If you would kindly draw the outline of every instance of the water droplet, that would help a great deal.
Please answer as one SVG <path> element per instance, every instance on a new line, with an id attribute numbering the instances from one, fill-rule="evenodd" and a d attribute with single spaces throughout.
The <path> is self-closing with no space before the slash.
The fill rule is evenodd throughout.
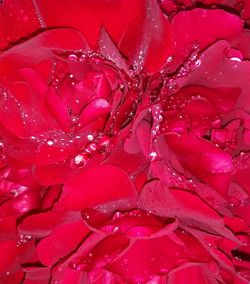
<path id="1" fill-rule="evenodd" d="M 90 219 L 90 215 L 86 213 L 84 213 L 84 218 L 86 219 Z"/>
<path id="2" fill-rule="evenodd" d="M 151 161 L 154 161 L 157 157 L 157 153 L 154 151 L 152 151 L 149 155 Z"/>
<path id="3" fill-rule="evenodd" d="M 18 196 L 19 192 L 17 189 L 14 189 L 9 192 L 15 197 Z"/>
<path id="4" fill-rule="evenodd" d="M 242 260 L 239 256 L 235 256 L 235 258 L 236 260 L 241 262 Z"/>
<path id="5" fill-rule="evenodd" d="M 84 271 L 88 265 L 88 261 L 80 259 L 81 258 L 76 258 L 74 261 L 70 262 L 68 266 L 69 266 L 69 268 L 75 271 Z"/>
<path id="6" fill-rule="evenodd" d="M 169 56 L 166 61 L 168 63 L 172 62 L 173 58 L 172 56 Z"/>
<path id="7" fill-rule="evenodd" d="M 54 144 L 53 140 L 49 139 L 48 141 L 47 139 L 47 145 L 52 146 Z"/>
<path id="8" fill-rule="evenodd" d="M 230 205 L 230 206 L 235 207 L 239 207 L 241 205 L 241 201 L 235 197 L 231 196 L 229 198 L 228 196 L 228 201 Z"/>
<path id="9" fill-rule="evenodd" d="M 110 142 L 110 138 L 106 136 L 104 136 L 100 139 L 99 144 L 101 147 L 107 147 L 108 146 Z"/>
<path id="10" fill-rule="evenodd" d="M 237 57 L 231 57 L 230 60 L 239 62 L 243 61 L 239 58 Z"/>
<path id="11" fill-rule="evenodd" d="M 119 227 L 117 226 L 115 227 L 114 227 L 112 231 L 114 232 L 114 233 L 119 231 Z"/>
<path id="12" fill-rule="evenodd" d="M 68 57 L 69 62 L 70 61 L 74 61 L 75 63 L 78 59 L 77 55 L 73 54 L 70 54 Z"/>
<path id="13" fill-rule="evenodd" d="M 123 214 L 119 211 L 118 211 L 114 213 L 113 218 L 116 219 L 120 218 L 122 215 Z"/>
<path id="14" fill-rule="evenodd" d="M 37 17 L 41 28 L 46 28 L 46 25 L 41 13 L 39 8 L 36 2 L 37 1 L 32 1 L 33 6 L 34 4 L 35 12 Z"/>
<path id="15" fill-rule="evenodd" d="M 201 64 L 201 60 L 199 59 L 198 58 L 195 62 L 194 66 L 197 67 L 199 67 Z"/>
<path id="16" fill-rule="evenodd" d="M 73 165 L 78 167 L 82 167 L 86 165 L 89 160 L 89 159 L 88 155 L 87 155 L 83 153 L 84 154 L 79 154 L 73 158 Z"/>
<path id="17" fill-rule="evenodd" d="M 233 48 L 229 48 L 225 50 L 225 53 L 228 58 L 232 61 L 241 62 L 243 60 L 243 56 L 241 52 L 238 50 Z"/>
<path id="18" fill-rule="evenodd" d="M 97 150 L 97 144 L 95 143 L 91 143 L 87 144 L 87 146 L 85 147 L 85 151 L 88 153 L 89 153 L 93 152 Z"/>
<path id="19" fill-rule="evenodd" d="M 89 134 L 88 136 L 87 134 L 87 138 L 89 141 L 93 141 L 94 138 L 93 135 Z"/>
<path id="20" fill-rule="evenodd" d="M 79 118 L 79 116 L 77 115 L 72 115 L 71 118 L 71 122 L 75 124 L 75 122 L 76 124 Z"/>

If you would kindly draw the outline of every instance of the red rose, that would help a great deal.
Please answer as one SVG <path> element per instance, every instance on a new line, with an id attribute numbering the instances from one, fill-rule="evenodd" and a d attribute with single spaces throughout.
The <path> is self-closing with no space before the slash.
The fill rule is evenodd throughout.
<path id="1" fill-rule="evenodd" d="M 192 283 L 248 283 L 250 278 L 249 196 L 250 104 L 249 26 L 249 1 L 170 1 L 142 0 L 45 1 L 6 1 L 0 5 L 0 46 L 3 50 L 0 56 L 0 135 L 1 139 L 0 166 L 0 246 L 3 257 L 0 261 L 0 283 L 48 284 L 113 283 L 167 284 Z"/>
<path id="2" fill-rule="evenodd" d="M 9 77 L 8 70 L 4 70 L 2 94 L 1 106 L 1 134 L 5 148 L 5 152 L 11 157 L 36 166 L 34 174 L 43 184 L 60 183 L 62 174 L 69 174 L 71 169 L 86 166 L 93 156 L 97 163 L 105 157 L 110 141 L 119 130 L 128 122 L 127 113 L 135 111 L 137 106 L 135 102 L 138 96 L 138 88 L 131 85 L 136 82 L 125 72 L 130 72 L 125 62 L 103 29 L 101 36 L 101 53 L 97 54 L 90 51 L 79 33 L 71 29 L 59 29 L 44 32 L 24 43 L 10 49 L 1 55 L 3 66 L 13 67 Z M 49 177 L 46 181 L 47 164 L 55 174 L 54 179 Z M 31 51 L 28 56 L 23 55 L 23 50 L 29 48 Z M 55 43 L 49 42 L 57 37 L 58 39 Z M 63 42 L 65 36 L 68 43 Z M 12 120 L 8 119 L 12 114 Z M 39 51 L 40 56 L 36 57 Z"/>

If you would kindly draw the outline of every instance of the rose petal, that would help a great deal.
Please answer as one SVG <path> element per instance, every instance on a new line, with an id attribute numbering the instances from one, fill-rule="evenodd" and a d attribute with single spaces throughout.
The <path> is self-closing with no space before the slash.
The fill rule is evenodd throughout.
<path id="1" fill-rule="evenodd" d="M 111 108 L 110 104 L 105 99 L 99 98 L 100 99 L 96 99 L 89 103 L 82 111 L 79 118 L 78 123 L 81 127 L 83 127 L 87 125 L 110 112 Z"/>
<path id="2" fill-rule="evenodd" d="M 59 226 L 55 228 L 50 235 L 44 238 L 38 243 L 37 248 L 38 257 L 43 264 L 47 266 L 51 266 L 52 265 L 72 251 L 77 247 L 81 240 L 83 240 L 89 231 L 82 221 L 78 222 L 73 222 Z"/>
<path id="3" fill-rule="evenodd" d="M 25 273 L 26 272 L 24 283 L 25 284 L 47 284 L 49 280 L 50 276 L 50 269 L 46 267 L 41 268 L 39 267 L 29 267 L 24 269 Z"/>
<path id="4" fill-rule="evenodd" d="M 135 41 L 136 45 L 132 51 L 131 49 L 128 56 L 131 60 L 129 61 L 133 64 L 134 68 L 137 72 L 141 71 L 143 67 L 152 73 L 159 70 L 164 65 L 166 60 L 172 51 L 172 45 L 171 30 L 169 22 L 166 16 L 162 12 L 156 0 L 147 0 L 145 4 L 146 11 L 145 14 L 145 19 L 141 25 L 141 29 L 138 35 L 138 39 Z M 128 44 L 126 41 L 126 32 L 121 43 L 121 50 L 123 50 L 124 44 Z"/>
<path id="5" fill-rule="evenodd" d="M 71 173 L 71 169 L 68 165 L 60 164 L 53 164 L 51 165 L 39 165 L 34 168 L 33 173 L 33 174 L 35 178 L 41 185 L 48 186 L 56 184 L 62 183 L 69 177 Z"/>
<path id="6" fill-rule="evenodd" d="M 250 102 L 248 98 L 249 82 L 249 75 L 250 63 L 246 61 L 239 62 L 231 60 L 226 56 L 225 51 L 231 46 L 225 41 L 219 41 L 211 46 L 205 51 L 202 54 L 200 58 L 201 62 L 200 66 L 194 69 L 191 73 L 189 77 L 185 82 L 186 85 L 197 84 L 212 88 L 224 87 L 226 86 L 229 88 L 241 88 L 241 92 L 239 97 L 236 103 L 236 107 L 248 110 L 250 106 Z M 242 76 L 238 76 L 239 73 Z"/>
<path id="7" fill-rule="evenodd" d="M 171 217 L 178 217 L 182 222 L 203 230 L 208 232 L 220 234 L 229 238 L 235 239 L 233 235 L 225 226 L 222 218 L 218 214 L 218 213 L 211 208 L 198 197 L 192 193 L 176 189 L 169 189 L 162 183 L 158 181 L 154 181 L 145 185 L 139 197 L 139 202 L 138 200 L 139 207 L 145 210 L 149 210 L 155 214 L 160 216 Z"/>
<path id="8" fill-rule="evenodd" d="M 135 200 L 136 196 L 136 193 L 130 180 L 129 177 L 125 171 L 117 167 L 110 165 L 101 165 L 94 167 L 87 170 L 83 170 L 68 180 L 65 184 L 63 193 L 60 200 L 56 206 L 59 210 L 80 210 L 89 207 L 100 205 L 103 203 L 108 202 L 123 200 L 127 200 L 128 204 L 126 205 L 131 206 Z"/>
<path id="9" fill-rule="evenodd" d="M 194 136 L 189 134 L 175 135 L 177 134 L 169 134 L 165 136 L 168 144 L 172 150 L 176 153 L 180 160 L 183 166 L 190 172 L 207 183 L 209 185 L 219 191 L 223 196 L 227 196 L 228 187 L 231 180 L 232 162 L 231 156 L 214 145 L 203 139 Z"/>
<path id="10" fill-rule="evenodd" d="M 119 51 L 114 44 L 104 28 L 102 28 L 100 35 L 100 49 L 103 55 L 108 59 L 115 63 L 118 68 L 125 71 L 129 76 L 130 73 L 127 64 L 125 60 L 122 56 Z"/>
<path id="11" fill-rule="evenodd" d="M 40 28 L 40 25 L 33 2 L 34 1 L 28 0 L 17 0 L 14 4 L 11 0 L 7 0 L 1 3 L 0 12 L 0 49 L 6 48 L 9 45 L 14 42 L 17 42 L 20 38 L 25 37 Z"/>
<path id="12" fill-rule="evenodd" d="M 175 283 L 181 284 L 185 284 L 188 278 L 193 284 L 198 284 L 202 283 L 207 284 L 216 284 L 218 283 L 214 276 L 213 276 L 211 272 L 206 265 L 200 264 L 199 264 L 188 263 L 178 268 L 171 271 L 168 276 L 167 284 L 177 284 Z"/>
<path id="13" fill-rule="evenodd" d="M 0 273 L 3 273 L 7 271 L 13 267 L 11 266 L 15 266 L 16 263 L 15 263 L 17 255 L 17 250 L 16 241 L 12 240 L 8 240 L 6 241 L 0 242 L 0 249 L 2 257 L 0 259 Z"/>
<path id="14" fill-rule="evenodd" d="M 163 237 L 154 239 L 146 240 L 138 240 L 132 245 L 128 251 L 123 254 L 120 258 L 107 266 L 108 270 L 123 277 L 128 281 L 136 283 L 140 282 L 143 283 L 150 280 L 152 276 L 161 272 L 161 273 L 165 274 L 177 264 L 179 259 L 180 258 L 183 253 L 183 248 L 172 241 L 167 237 L 165 236 Z M 177 256 L 178 253 L 180 256 Z"/>
<path id="15" fill-rule="evenodd" d="M 38 94 L 41 99 L 44 99 L 45 97 L 46 92 L 48 88 L 48 83 L 47 85 L 46 79 L 42 74 L 35 69 L 27 67 L 25 68 L 21 68 L 19 71 L 22 76 L 35 93 Z"/>
<path id="16" fill-rule="evenodd" d="M 182 61 L 187 56 L 191 49 L 192 42 L 198 42 L 201 50 L 205 48 L 217 40 L 222 39 L 233 39 L 237 37 L 241 33 L 242 29 L 242 23 L 240 18 L 234 15 L 218 9 L 210 10 L 197 8 L 189 11 L 184 11 L 177 14 L 173 19 L 171 24 L 172 26 L 176 46 L 174 51 L 174 55 L 175 59 L 178 63 Z M 182 37 L 184 33 L 186 36 Z"/>
<path id="17" fill-rule="evenodd" d="M 0 276 L 0 281 L 5 284 L 21 283 L 24 276 L 24 273 L 21 271 L 17 271 L 19 272 L 11 273 L 8 275 L 6 275 Z M 30 282 L 29 284 L 31 284 Z"/>
<path id="18" fill-rule="evenodd" d="M 68 212 L 66 213 L 49 211 L 48 212 L 31 215 L 23 220 L 23 222 L 19 225 L 18 229 L 19 233 L 23 234 L 24 235 L 30 235 L 34 237 L 40 238 L 50 234 L 55 228 L 59 225 L 65 224 L 81 220 L 81 216 L 80 213 L 72 212 Z"/>
<path id="19" fill-rule="evenodd" d="M 64 131 L 67 132 L 70 130 L 71 124 L 70 118 L 69 115 L 69 110 L 67 106 L 68 105 L 65 105 L 63 101 L 58 95 L 54 87 L 52 86 L 51 85 L 48 89 L 46 96 L 46 102 L 49 110 L 55 119 Z"/>
<path id="20" fill-rule="evenodd" d="M 1 53 L 0 58 L 1 62 L 0 71 L 0 81 L 7 86 L 13 82 L 21 79 L 19 72 L 19 69 L 27 66 L 41 63 L 42 61 L 55 56 L 53 51 L 77 51 L 86 49 L 86 43 L 84 39 L 81 34 L 77 31 L 73 29 L 69 28 L 58 28 L 45 31 L 32 38 Z"/>

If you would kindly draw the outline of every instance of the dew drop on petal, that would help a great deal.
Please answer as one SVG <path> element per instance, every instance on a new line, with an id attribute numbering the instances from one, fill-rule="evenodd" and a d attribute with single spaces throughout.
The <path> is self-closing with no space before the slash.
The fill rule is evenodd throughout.
<path id="1" fill-rule="evenodd" d="M 53 140 L 49 139 L 48 141 L 47 139 L 47 144 L 48 146 L 52 146 L 54 144 Z"/>
<path id="2" fill-rule="evenodd" d="M 26 243 L 31 240 L 32 240 L 33 237 L 30 235 L 20 234 L 17 241 L 17 246 L 19 246 Z"/>
<path id="3" fill-rule="evenodd" d="M 239 62 L 243 61 L 239 58 L 237 57 L 231 57 L 230 60 Z"/>
<path id="4" fill-rule="evenodd" d="M 117 226 L 115 227 L 114 227 L 112 231 L 114 232 L 114 233 L 119 231 L 119 227 Z"/>
<path id="5" fill-rule="evenodd" d="M 93 152 L 97 150 L 97 144 L 95 143 L 88 143 L 86 147 L 85 146 L 85 150 L 88 154 L 89 153 Z"/>
<path id="6" fill-rule="evenodd" d="M 106 136 L 104 136 L 100 139 L 99 143 L 100 147 L 107 147 L 110 143 L 110 138 Z"/>
<path id="7" fill-rule="evenodd" d="M 151 161 L 154 161 L 157 157 L 157 153 L 154 151 L 152 151 L 149 155 Z"/>
<path id="8" fill-rule="evenodd" d="M 87 134 L 87 138 L 89 141 L 93 141 L 94 138 L 93 135 L 89 134 L 88 136 Z"/>
<path id="9" fill-rule="evenodd" d="M 166 61 L 168 63 L 172 62 L 173 58 L 172 56 L 169 56 Z"/>
<path id="10" fill-rule="evenodd" d="M 84 271 L 87 266 L 87 261 L 79 259 L 78 257 L 77 259 L 76 259 L 73 261 L 69 263 L 69 268 L 75 271 Z"/>
<path id="11" fill-rule="evenodd" d="M 89 157 L 85 154 L 79 154 L 74 157 L 72 162 L 73 166 L 80 167 L 82 167 L 86 165 L 89 160 Z"/>
<path id="12" fill-rule="evenodd" d="M 227 49 L 225 51 L 226 56 L 232 61 L 239 62 L 241 62 L 243 60 L 243 56 L 241 52 L 239 50 L 231 48 Z"/>
<path id="13" fill-rule="evenodd" d="M 228 200 L 229 202 L 232 207 L 239 207 L 241 205 L 241 201 L 235 197 L 231 196 L 228 198 Z"/>
<path id="14" fill-rule="evenodd" d="M 71 54 L 68 56 L 68 60 L 71 61 L 77 61 L 78 59 L 77 55 L 73 54 Z"/>
<path id="15" fill-rule="evenodd" d="M 77 123 L 77 122 L 79 118 L 79 116 L 75 115 L 74 114 L 71 118 L 71 122 L 74 124 Z"/>
<path id="16" fill-rule="evenodd" d="M 199 67 L 201 64 L 201 60 L 199 59 L 197 59 L 194 64 L 195 67 Z"/>
<path id="17" fill-rule="evenodd" d="M 12 189 L 10 192 L 14 197 L 18 196 L 20 192 L 16 189 Z"/>

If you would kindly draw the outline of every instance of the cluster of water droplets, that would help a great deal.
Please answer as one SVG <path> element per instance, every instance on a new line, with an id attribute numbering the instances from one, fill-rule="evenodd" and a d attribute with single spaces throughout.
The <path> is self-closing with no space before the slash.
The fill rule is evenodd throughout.
<path id="1" fill-rule="evenodd" d="M 25 244 L 33 239 L 34 238 L 30 235 L 26 234 L 20 234 L 18 237 L 17 243 L 17 247 L 22 246 L 20 245 Z"/>
<path id="2" fill-rule="evenodd" d="M 152 122 L 151 133 L 150 140 L 151 140 L 150 144 L 150 148 L 149 157 L 150 161 L 154 161 L 156 160 L 158 156 L 157 151 L 155 147 L 155 143 L 160 133 L 161 129 L 161 123 L 163 119 L 163 112 L 160 104 L 155 104 L 150 108 L 150 112 L 152 116 L 153 121 Z"/>
<path id="3" fill-rule="evenodd" d="M 81 258 L 77 258 L 71 262 L 69 264 L 69 268 L 73 269 L 72 270 L 80 272 L 81 271 L 85 271 L 89 264 L 90 265 L 92 261 L 92 258 L 93 254 L 91 253 L 89 253 L 87 257 L 82 259 Z"/>
<path id="4" fill-rule="evenodd" d="M 100 52 L 96 51 L 81 51 L 81 50 L 77 52 L 68 52 L 56 51 L 55 54 L 59 56 L 61 58 L 70 62 L 86 63 L 90 64 L 93 63 L 97 64 L 102 63 L 107 63 L 107 61 L 106 59 Z"/>
<path id="5" fill-rule="evenodd" d="M 200 49 L 199 44 L 198 42 L 193 42 L 192 46 L 192 50 L 188 58 L 187 59 L 173 74 L 169 74 L 169 68 L 174 61 L 174 57 L 170 56 L 166 61 L 166 65 L 164 67 L 160 72 L 162 78 L 163 84 L 163 86 L 161 92 L 161 97 L 158 98 L 158 100 L 162 100 L 164 97 L 176 92 L 178 89 L 178 80 L 189 75 L 193 69 L 198 67 L 201 65 L 201 61 L 199 57 L 199 53 Z"/>
<path id="6" fill-rule="evenodd" d="M 87 164 L 91 159 L 93 155 L 97 153 L 101 154 L 106 152 L 110 145 L 111 141 L 111 140 L 108 136 L 101 134 L 103 133 L 98 133 L 98 135 L 94 136 L 91 134 L 87 135 L 87 138 L 89 141 L 85 146 L 83 150 L 80 151 L 77 155 L 72 158 L 71 162 L 71 166 L 74 167 L 80 168 L 86 166 Z"/>
<path id="7" fill-rule="evenodd" d="M 149 158 L 152 161 L 156 160 L 158 156 L 157 151 L 155 148 L 155 143 L 158 137 L 165 131 L 165 126 L 161 123 L 164 119 L 164 112 L 162 109 L 162 103 L 164 103 L 164 109 L 167 110 L 167 108 L 171 109 L 183 107 L 188 101 L 183 100 L 181 104 L 176 105 L 176 97 L 175 95 L 178 90 L 178 81 L 183 78 L 188 77 L 194 68 L 198 68 L 201 64 L 201 61 L 199 57 L 199 45 L 196 41 L 192 45 L 192 50 L 189 57 L 187 59 L 174 73 L 170 73 L 169 69 L 171 65 L 174 61 L 174 57 L 170 56 L 166 61 L 164 68 L 160 71 L 159 82 L 155 89 L 151 90 L 150 95 L 150 99 L 151 107 L 148 109 L 152 117 L 151 138 Z M 193 98 L 188 99 L 192 100 Z M 181 116 L 178 118 L 182 118 Z"/>

